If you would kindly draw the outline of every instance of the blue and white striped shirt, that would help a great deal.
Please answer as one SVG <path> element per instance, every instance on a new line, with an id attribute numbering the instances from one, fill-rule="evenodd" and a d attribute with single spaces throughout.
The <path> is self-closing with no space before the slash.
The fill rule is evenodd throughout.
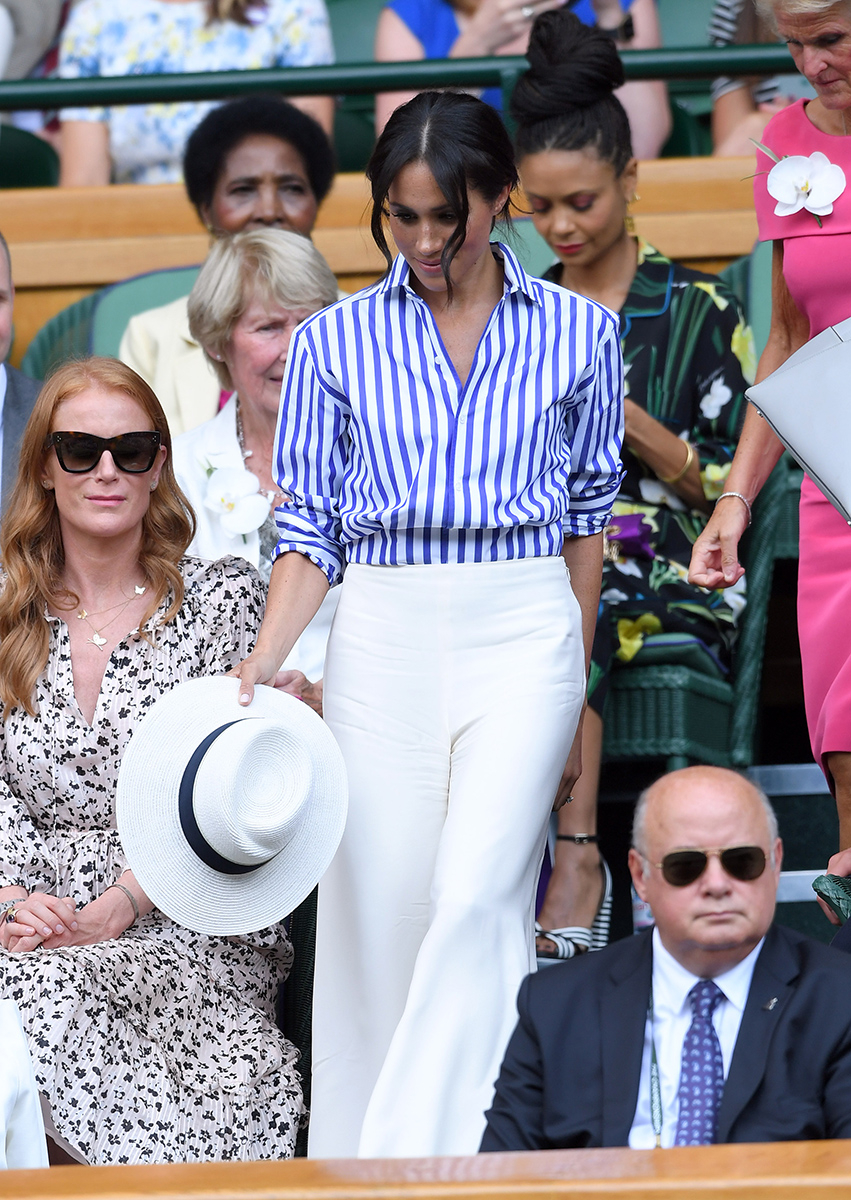
<path id="1" fill-rule="evenodd" d="M 345 561 L 387 565 L 490 561 L 559 554 L 565 536 L 591 535 L 603 529 L 618 488 L 623 427 L 623 377 L 617 318 L 608 310 L 558 286 L 527 276 L 509 249 L 499 245 L 505 268 L 504 292 L 479 341 L 466 384 L 461 385 L 426 302 L 409 286 L 409 266 L 400 254 L 383 281 L 310 317 L 293 335 L 284 378 L 276 439 L 275 469 L 279 485 L 291 502 L 277 508 L 278 554 L 292 550 L 306 554 L 334 584 L 341 579 Z"/>

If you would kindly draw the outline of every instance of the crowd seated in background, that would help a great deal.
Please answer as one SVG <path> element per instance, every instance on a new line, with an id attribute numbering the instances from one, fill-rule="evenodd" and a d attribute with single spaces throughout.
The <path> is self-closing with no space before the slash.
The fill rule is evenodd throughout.
<path id="1" fill-rule="evenodd" d="M 198 935 L 154 908 L 128 865 L 116 827 L 115 798 L 119 766 L 133 731 L 157 698 L 185 679 L 228 672 L 252 648 L 263 611 L 266 588 L 249 564 L 229 557 L 213 564 L 183 555 L 195 529 L 192 514 L 174 479 L 168 424 L 153 392 L 129 368 L 113 359 L 91 359 L 62 366 L 42 389 L 22 441 L 19 472 L 0 535 L 4 580 L 0 602 L 0 994 L 17 998 L 48 1117 L 48 1135 L 66 1152 L 87 1164 L 288 1157 L 304 1112 L 296 1051 L 275 1026 L 274 1005 L 279 980 L 293 956 L 283 923 L 240 937 Z"/>
<path id="2" fill-rule="evenodd" d="M 801 75 L 791 72 L 785 75 L 754 79 L 716 78 L 712 85 L 712 118 L 713 152 L 717 155 L 752 155 L 754 151 L 752 139 L 759 140 L 772 116 L 800 96 L 815 97 L 815 92 Z M 770 22 L 758 14 L 753 0 L 715 0 L 709 28 L 709 38 L 715 47 L 777 42 L 778 37 Z"/>
<path id="3" fill-rule="evenodd" d="M 628 865 L 635 889 L 652 908 L 656 927 L 562 966 L 527 977 L 518 997 L 519 1021 L 506 1052 L 481 1147 L 488 1151 L 624 1146 L 647 1149 L 660 1146 L 847 1138 L 851 1133 L 851 1013 L 846 999 L 851 982 L 851 958 L 772 922 L 783 851 L 773 811 L 763 794 L 739 774 L 713 767 L 693 767 L 664 776 L 639 798 Z"/>
<path id="4" fill-rule="evenodd" d="M 319 208 L 334 179 L 334 158 L 330 142 L 316 121 L 292 105 L 274 96 L 246 97 L 213 109 L 190 135 L 183 161 L 184 180 L 190 200 L 213 237 L 246 229 L 274 228 L 310 236 Z M 222 384 L 189 329 L 186 296 L 133 317 L 121 341 L 119 356 L 148 382 L 159 397 L 175 436 L 213 417 L 218 410 Z"/>
<path id="5" fill-rule="evenodd" d="M 11 276 L 11 259 L 7 243 L 0 233 L 0 444 L 2 451 L 0 458 L 0 513 L 4 510 L 15 481 L 20 445 L 24 430 L 41 385 L 6 362 L 12 345 L 14 325 L 13 309 L 14 299 L 14 287 Z"/>
<path id="6" fill-rule="evenodd" d="M 557 257 L 545 278 L 618 311 L 625 370 L 625 439 L 621 457 L 625 471 L 611 520 L 588 690 L 588 710 L 583 728 L 582 775 L 571 790 L 563 782 L 553 874 L 539 916 L 538 956 L 559 959 L 606 945 L 611 901 L 611 876 L 596 847 L 596 810 L 608 677 L 613 666 L 631 662 L 649 633 L 679 636 L 683 654 L 697 651 L 727 670 L 743 597 L 695 588 L 685 580 L 693 543 L 724 486 L 744 413 L 744 390 L 754 368 L 752 338 L 737 300 L 716 278 L 677 265 L 631 233 L 629 209 L 639 183 L 627 117 L 615 91 L 624 73 L 612 41 L 562 9 L 542 14 L 533 25 L 529 50 L 530 70 L 519 79 L 513 98 L 518 168 L 535 226 Z"/>
<path id="7" fill-rule="evenodd" d="M 178 482 L 196 513 L 196 531 L 188 552 L 210 560 L 231 554 L 248 560 L 268 582 L 279 535 L 274 513 L 283 498 L 274 477 L 273 456 L 283 375 L 292 333 L 301 320 L 337 301 L 336 279 L 324 259 L 309 239 L 292 232 L 266 228 L 245 231 L 215 242 L 188 300 L 189 325 L 194 338 L 202 345 L 222 387 L 233 394 L 215 417 L 177 437 L 174 444 L 174 464 Z M 289 688 L 320 712 L 326 642 L 341 589 L 329 589 L 318 611 L 283 664 L 290 673 Z"/>
<path id="8" fill-rule="evenodd" d="M 311 66 L 333 62 L 331 35 L 324 0 L 195 0 L 79 0 L 63 32 L 59 74 L 65 79 L 253 69 L 280 66 Z M 103 185 L 111 182 L 159 183 L 177 181 L 188 135 L 215 102 L 195 102 L 63 109 L 62 115 L 61 180 L 62 185 Z M 334 101 L 326 97 L 305 97 L 293 102 L 316 118 L 330 135 Z"/>
<path id="9" fill-rule="evenodd" d="M 564 0 L 534 0 L 526 5 L 519 0 L 389 0 L 378 21 L 374 53 L 377 62 L 431 58 L 523 54 L 527 48 L 532 20 L 542 12 L 560 7 Z M 622 49 L 648 49 L 662 45 L 656 0 L 581 0 L 571 7 L 583 21 L 603 29 Z M 618 94 L 629 116 L 638 158 L 656 158 L 670 133 L 671 119 L 665 83 L 657 81 L 639 81 L 624 84 Z M 415 93 L 403 92 L 376 96 L 376 129 L 380 134 L 391 112 Z M 496 107 L 502 108 L 500 88 L 486 89 L 481 97 Z"/>

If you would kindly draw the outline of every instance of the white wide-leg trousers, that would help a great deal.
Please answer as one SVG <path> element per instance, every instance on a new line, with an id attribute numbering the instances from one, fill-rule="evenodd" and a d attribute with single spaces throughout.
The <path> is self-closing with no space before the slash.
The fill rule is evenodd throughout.
<path id="1" fill-rule="evenodd" d="M 522 978 L 535 967 L 533 930 L 535 890 L 551 805 L 577 726 L 585 685 L 580 611 L 560 556 L 492 563 L 386 567 L 349 565 L 329 645 L 325 681 L 325 716 L 346 757 L 351 795 L 343 843 L 320 885 L 313 1026 L 313 1074 L 309 1154 L 318 1157 L 416 1156 L 476 1153 L 505 1045 L 516 1020 L 515 997 Z"/>

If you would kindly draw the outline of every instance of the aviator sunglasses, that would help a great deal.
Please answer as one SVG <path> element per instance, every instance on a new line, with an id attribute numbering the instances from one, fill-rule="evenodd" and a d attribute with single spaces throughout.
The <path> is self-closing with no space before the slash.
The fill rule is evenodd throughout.
<path id="1" fill-rule="evenodd" d="M 709 857 L 717 855 L 725 872 L 738 881 L 753 881 L 761 876 L 766 867 L 766 854 L 760 846 L 741 846 L 726 849 L 710 850 L 694 849 L 675 851 L 666 855 L 660 863 L 652 864 L 660 869 L 666 882 L 675 887 L 684 887 L 696 881 L 706 869 Z"/>
<path id="2" fill-rule="evenodd" d="M 53 446 L 61 469 L 69 473 L 85 473 L 94 469 L 105 451 L 109 451 L 117 469 L 126 473 L 146 473 L 154 465 L 161 442 L 161 434 L 157 431 L 146 431 L 130 432 L 110 438 L 105 438 L 87 433 L 68 431 L 58 431 L 48 435 L 45 445 L 46 450 Z"/>

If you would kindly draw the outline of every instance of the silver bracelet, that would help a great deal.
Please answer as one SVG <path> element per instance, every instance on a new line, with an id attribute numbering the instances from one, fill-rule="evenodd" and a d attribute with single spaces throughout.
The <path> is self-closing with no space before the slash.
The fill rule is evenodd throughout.
<path id="1" fill-rule="evenodd" d="M 748 517 L 748 527 L 752 524 L 752 505 L 744 495 L 736 491 L 726 491 L 716 498 L 716 503 L 724 498 L 733 497 L 741 500 L 747 509 Z"/>
<path id="2" fill-rule="evenodd" d="M 124 885 L 119 882 L 115 882 L 105 890 L 117 889 L 122 891 L 131 904 L 134 912 L 134 920 L 131 924 L 140 919 L 140 910 L 136 899 L 132 892 Z"/>

